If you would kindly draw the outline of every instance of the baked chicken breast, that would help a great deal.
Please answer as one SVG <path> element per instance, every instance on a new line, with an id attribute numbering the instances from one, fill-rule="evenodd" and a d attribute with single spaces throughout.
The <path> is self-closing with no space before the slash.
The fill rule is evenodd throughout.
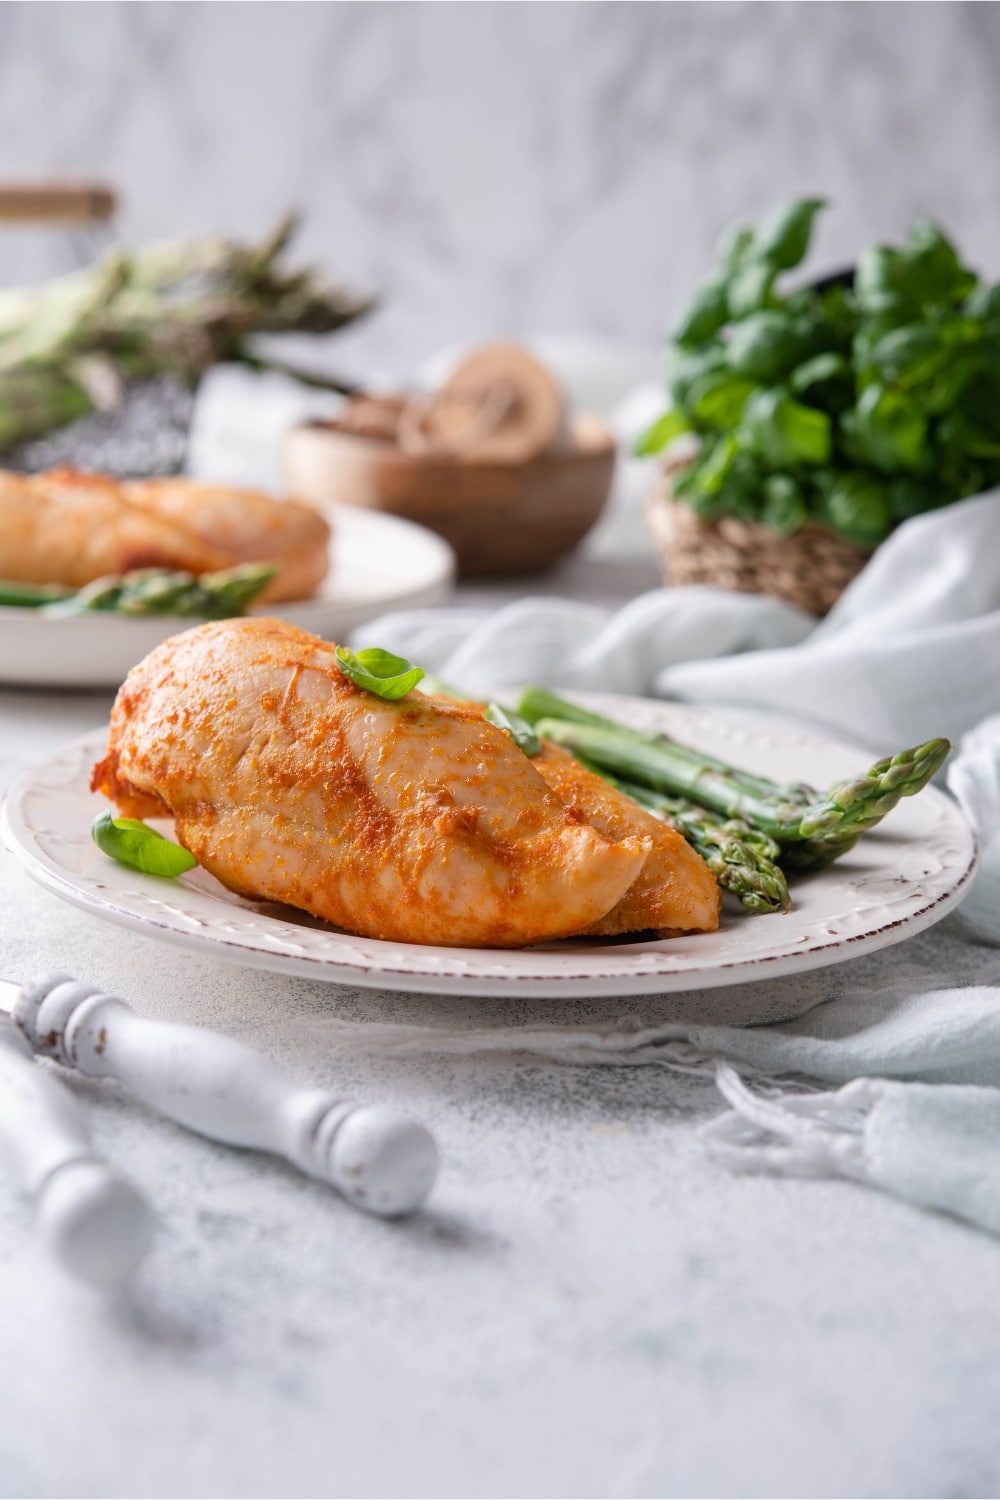
<path id="1" fill-rule="evenodd" d="M 279 620 L 258 617 L 207 624 L 170 638 L 132 670 L 119 692 L 112 715 L 107 755 L 95 768 L 91 786 L 105 793 L 125 816 L 172 816 L 179 841 L 228 888 L 247 897 L 286 902 L 360 935 L 406 942 L 493 947 L 520 946 L 580 933 L 616 906 L 643 868 L 651 841 L 644 836 L 606 837 L 560 800 L 509 736 L 471 709 L 414 694 L 390 703 L 358 687 L 341 671 L 332 646 Z"/>
<path id="2" fill-rule="evenodd" d="M 649 852 L 640 872 L 620 901 L 586 930 L 590 935 L 605 936 L 652 930 L 665 936 L 675 932 L 714 931 L 718 926 L 722 890 L 698 853 L 686 841 L 681 834 L 582 765 L 563 748 L 543 740 L 541 753 L 532 760 L 545 782 L 567 806 L 579 813 L 591 826 L 613 842 L 636 837 L 648 840 Z"/>
<path id="3" fill-rule="evenodd" d="M 315 509 L 293 500 L 278 500 L 263 494 L 172 479 L 125 482 L 63 468 L 32 476 L 0 471 L 0 577 L 21 582 L 80 587 L 100 577 L 151 567 L 183 570 L 197 575 L 255 561 L 273 562 L 278 570 L 262 599 L 286 601 L 310 597 L 328 570 L 329 525 Z"/>

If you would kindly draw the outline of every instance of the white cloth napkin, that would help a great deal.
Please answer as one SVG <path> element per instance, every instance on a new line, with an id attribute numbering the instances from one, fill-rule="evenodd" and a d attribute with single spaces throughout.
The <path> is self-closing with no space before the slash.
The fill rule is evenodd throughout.
<path id="1" fill-rule="evenodd" d="M 709 1152 L 736 1170 L 773 1172 L 789 1176 L 845 1176 L 921 1205 L 947 1212 L 1000 1234 L 1000 955 L 987 948 L 971 951 L 963 962 L 967 972 L 991 982 L 944 988 L 939 983 L 953 953 L 936 965 L 931 934 L 925 935 L 919 964 L 896 949 L 888 963 L 878 954 L 864 961 L 854 982 L 841 971 L 832 998 L 792 1022 L 760 1027 L 709 1026 L 687 1023 L 639 1024 L 631 1017 L 601 1025 L 558 1026 L 536 1021 L 522 1025 L 482 1027 L 384 1024 L 325 1017 L 313 1023 L 326 1044 L 400 1057 L 431 1053 L 465 1056 L 508 1053 L 576 1066 L 658 1066 L 677 1072 L 714 1075 L 730 1109 L 700 1130 Z M 801 1089 L 807 1079 L 846 1085 L 834 1090 Z"/>

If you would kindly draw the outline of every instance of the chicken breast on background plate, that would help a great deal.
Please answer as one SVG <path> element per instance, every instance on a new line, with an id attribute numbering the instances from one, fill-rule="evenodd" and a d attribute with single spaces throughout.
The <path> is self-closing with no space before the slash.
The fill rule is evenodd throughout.
<path id="1" fill-rule="evenodd" d="M 330 526 L 314 507 L 293 499 L 279 500 L 263 493 L 170 478 L 128 482 L 122 487 L 123 499 L 147 513 L 177 526 L 207 547 L 227 555 L 228 565 L 272 560 L 280 570 L 260 597 L 260 602 L 292 601 L 311 597 L 328 571 Z"/>
<path id="2" fill-rule="evenodd" d="M 614 908 L 642 870 L 651 842 L 646 836 L 605 837 L 560 800 L 509 736 L 474 710 L 413 694 L 390 703 L 354 685 L 337 664 L 334 647 L 278 619 L 229 620 L 197 627 L 163 643 L 130 673 L 115 700 L 107 755 L 95 768 L 92 783 L 129 816 L 173 816 L 178 840 L 224 885 L 245 896 L 286 902 L 363 936 L 413 943 L 491 947 L 521 946 L 582 932 Z"/>
<path id="3" fill-rule="evenodd" d="M 63 469 L 41 477 L 0 471 L 0 577 L 26 583 L 59 584 L 76 589 L 102 576 L 148 567 L 160 567 L 200 574 L 230 566 L 226 554 L 169 521 L 125 503 L 116 481 Z"/>
<path id="4" fill-rule="evenodd" d="M 78 588 L 100 577 L 153 567 L 182 570 L 198 575 L 254 561 L 273 561 L 279 570 L 262 597 L 267 601 L 309 598 L 328 570 L 329 525 L 317 511 L 297 501 L 177 479 L 122 482 L 110 477 L 60 469 L 32 476 L 0 471 L 0 578 Z"/>

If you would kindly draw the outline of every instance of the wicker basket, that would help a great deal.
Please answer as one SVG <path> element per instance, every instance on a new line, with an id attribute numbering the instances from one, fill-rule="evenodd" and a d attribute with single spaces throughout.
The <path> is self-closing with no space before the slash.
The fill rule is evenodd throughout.
<path id="1" fill-rule="evenodd" d="M 824 616 L 873 554 L 847 542 L 822 525 L 810 522 L 789 536 L 782 536 L 759 524 L 728 517 L 712 523 L 701 520 L 689 506 L 673 498 L 669 471 L 665 471 L 648 499 L 648 521 L 659 553 L 665 581 L 672 585 L 700 584 L 778 597 L 816 615 Z"/>

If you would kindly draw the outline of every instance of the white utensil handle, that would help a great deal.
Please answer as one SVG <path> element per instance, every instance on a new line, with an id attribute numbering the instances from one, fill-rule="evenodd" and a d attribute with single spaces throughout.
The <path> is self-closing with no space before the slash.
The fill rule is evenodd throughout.
<path id="1" fill-rule="evenodd" d="M 144 1255 L 150 1241 L 151 1217 L 144 1197 L 96 1156 L 88 1142 L 83 1116 L 74 1098 L 58 1080 L 36 1064 L 27 1045 L 6 1015 L 0 1014 L 0 1166 L 35 1200 L 39 1226 L 45 1242 L 67 1270 L 89 1283 L 111 1288 L 128 1279 Z"/>
<path id="2" fill-rule="evenodd" d="M 422 1203 L 437 1176 L 437 1146 L 425 1127 L 379 1108 L 353 1106 L 324 1091 L 298 1089 L 286 1080 L 264 1057 L 241 1044 L 204 1028 L 154 1021 L 138 1016 L 124 1001 L 57 974 L 24 989 L 12 1014 L 33 1049 L 93 1077 L 114 1077 L 155 1110 L 198 1133 L 231 1145 L 279 1154 L 310 1175 L 330 1183 L 359 1208 L 385 1217 L 410 1213 Z"/>

